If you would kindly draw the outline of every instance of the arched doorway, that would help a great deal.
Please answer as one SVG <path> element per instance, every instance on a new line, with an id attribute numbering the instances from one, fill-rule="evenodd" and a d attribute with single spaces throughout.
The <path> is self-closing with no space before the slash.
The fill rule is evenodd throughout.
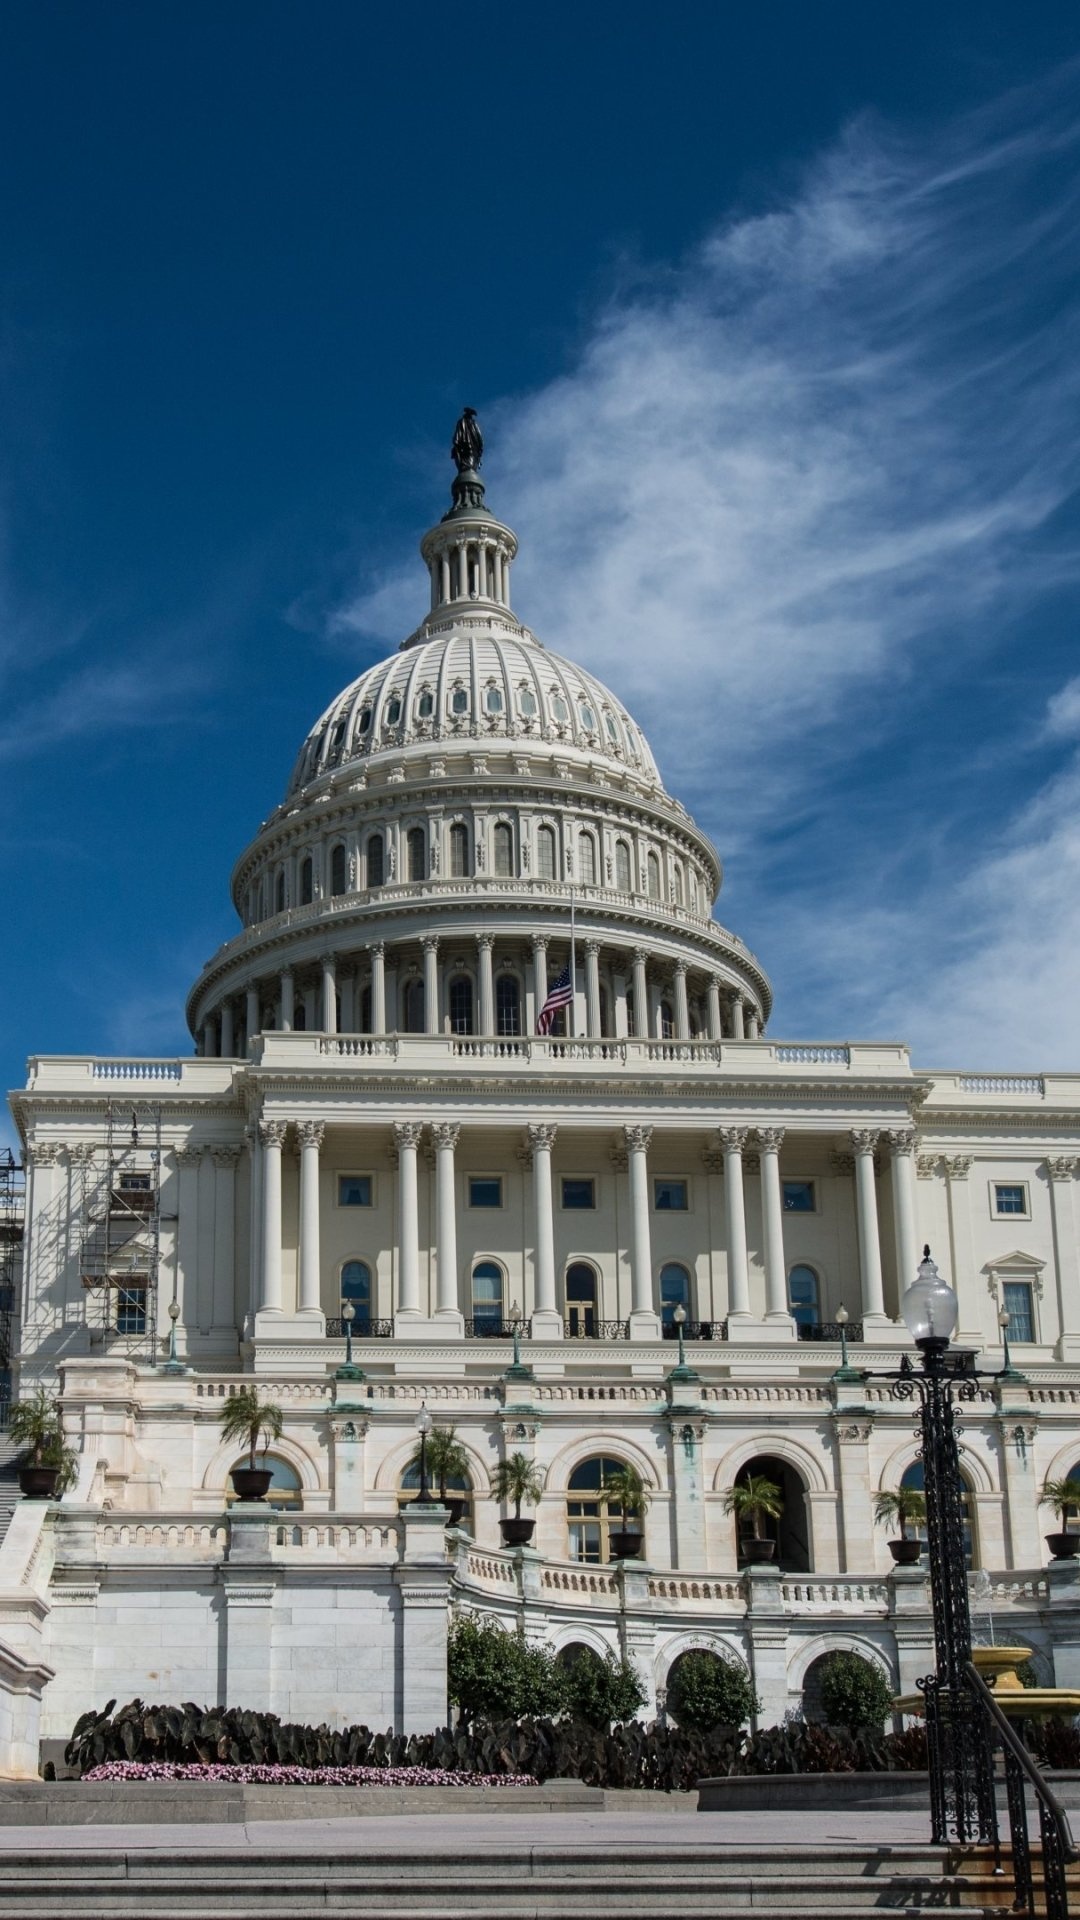
<path id="1" fill-rule="evenodd" d="M 597 1330 L 597 1299 L 598 1285 L 596 1270 L 586 1262 L 574 1262 L 568 1267 L 566 1275 L 566 1319 L 570 1336 L 595 1338 Z"/>
<path id="2" fill-rule="evenodd" d="M 741 1467 L 736 1478 L 743 1484 L 748 1476 L 765 1478 L 779 1487 L 784 1510 L 778 1520 L 763 1518 L 762 1527 L 765 1537 L 776 1542 L 775 1565 L 787 1572 L 807 1572 L 811 1570 L 808 1518 L 804 1483 L 798 1472 L 775 1456 L 756 1456 Z M 739 1564 L 743 1563 L 742 1538 L 752 1531 L 750 1523 L 740 1523 L 738 1532 Z"/>

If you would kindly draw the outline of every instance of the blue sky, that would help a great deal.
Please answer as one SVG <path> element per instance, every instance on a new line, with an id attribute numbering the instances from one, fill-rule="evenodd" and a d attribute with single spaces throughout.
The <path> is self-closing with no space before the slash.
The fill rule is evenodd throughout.
<path id="1" fill-rule="evenodd" d="M 425 601 L 415 542 L 444 506 L 447 432 L 465 401 L 478 407 L 489 442 L 489 497 L 522 536 L 515 604 L 541 637 L 610 680 L 648 731 L 668 779 L 718 841 L 728 872 L 718 913 L 759 951 L 778 989 L 773 1031 L 795 1037 L 907 1037 L 920 1064 L 1023 1067 L 1080 1065 L 1075 956 L 1080 946 L 1080 696 L 1076 407 L 1080 312 L 1080 38 L 1072 11 L 994 6 L 526 6 L 468 18 L 425 3 L 395 12 L 335 4 L 27 4 L 9 5 L 0 32 L 0 769 L 7 905 L 0 1045 L 9 1087 L 31 1052 L 186 1052 L 183 993 L 232 925 L 226 882 L 235 856 L 282 793 L 300 738 L 334 691 L 411 628 Z"/>

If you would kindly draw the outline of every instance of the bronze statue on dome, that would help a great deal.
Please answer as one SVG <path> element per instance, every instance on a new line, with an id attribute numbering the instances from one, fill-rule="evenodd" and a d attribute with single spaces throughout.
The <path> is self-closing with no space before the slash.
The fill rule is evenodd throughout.
<path id="1" fill-rule="evenodd" d="M 459 473 L 468 469 L 478 471 L 482 463 L 484 445 L 482 433 L 477 421 L 475 409 L 466 407 L 456 425 L 451 448 L 451 454 Z"/>

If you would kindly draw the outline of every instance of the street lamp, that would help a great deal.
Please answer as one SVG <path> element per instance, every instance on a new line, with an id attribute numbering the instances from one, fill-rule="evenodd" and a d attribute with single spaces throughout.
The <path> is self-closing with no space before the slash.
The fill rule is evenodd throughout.
<path id="1" fill-rule="evenodd" d="M 678 1361 L 667 1377 L 670 1382 L 689 1384 L 697 1383 L 699 1377 L 695 1370 L 687 1364 L 685 1354 L 684 1329 L 687 1318 L 685 1307 L 681 1301 L 673 1308 L 672 1319 L 676 1329 L 678 1341 Z"/>
<path id="2" fill-rule="evenodd" d="M 346 1344 L 344 1365 L 336 1369 L 334 1377 L 341 1380 L 354 1381 L 363 1380 L 365 1376 L 360 1368 L 354 1364 L 352 1344 L 352 1326 L 357 1312 L 352 1301 L 345 1299 L 342 1303 L 342 1311 L 341 1316 L 344 1327 Z"/>
<path id="3" fill-rule="evenodd" d="M 901 1298 L 900 1313 L 920 1352 L 921 1370 L 916 1370 L 904 1355 L 898 1373 L 868 1371 L 861 1377 L 888 1379 L 895 1398 L 918 1398 L 936 1670 L 917 1684 L 925 1697 L 933 1843 L 992 1841 L 996 1828 L 991 1742 L 981 1708 L 968 1685 L 966 1669 L 971 1659 L 971 1630 L 964 1539 L 963 1491 L 954 1419 L 954 1399 L 973 1400 L 980 1392 L 979 1380 L 991 1377 L 976 1372 L 973 1351 L 949 1349 L 959 1316 L 958 1296 L 940 1274 L 926 1246 L 915 1280 Z"/>
<path id="4" fill-rule="evenodd" d="M 998 1325 L 1002 1335 L 1003 1363 L 1001 1378 L 1014 1383 L 1024 1381 L 1024 1375 L 1012 1365 L 1009 1341 L 1009 1327 L 1011 1323 L 1011 1315 L 1007 1307 L 1002 1306 L 997 1316 Z"/>
<path id="5" fill-rule="evenodd" d="M 424 1404 L 421 1408 L 415 1424 L 420 1436 L 420 1479 L 417 1504 L 425 1505 L 430 1503 L 430 1490 L 427 1477 L 427 1439 L 433 1425 L 432 1417 Z"/>
<path id="6" fill-rule="evenodd" d="M 177 1326 L 181 1313 L 178 1299 L 172 1298 L 169 1303 L 167 1310 L 170 1323 L 168 1354 L 162 1369 L 163 1373 L 174 1376 L 187 1374 L 188 1369 L 179 1359 L 177 1349 Z"/>

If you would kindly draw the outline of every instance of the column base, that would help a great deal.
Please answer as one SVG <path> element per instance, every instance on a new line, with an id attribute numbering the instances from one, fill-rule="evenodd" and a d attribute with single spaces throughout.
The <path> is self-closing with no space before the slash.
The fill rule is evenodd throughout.
<path id="1" fill-rule="evenodd" d="M 660 1318 L 654 1311 L 636 1310 L 629 1314 L 629 1339 L 633 1342 L 656 1342 L 662 1337 Z"/>
<path id="2" fill-rule="evenodd" d="M 737 1315 L 728 1317 L 728 1344 L 749 1344 L 784 1345 L 793 1344 L 797 1339 L 797 1332 L 791 1316 L 787 1314 L 779 1314 L 761 1319 L 753 1315 Z"/>
<path id="3" fill-rule="evenodd" d="M 458 1308 L 436 1308 L 434 1321 L 443 1338 L 452 1339 L 464 1339 L 465 1317 Z"/>
<path id="4" fill-rule="evenodd" d="M 456 1340 L 464 1337 L 464 1318 L 457 1314 L 444 1318 L 425 1315 L 415 1310 L 400 1310 L 394 1316 L 394 1338 L 410 1342 Z"/>
<path id="5" fill-rule="evenodd" d="M 1061 1335 L 1054 1349 L 1055 1357 L 1058 1361 L 1077 1363 L 1080 1359 L 1080 1334 L 1067 1332 Z M 1016 1366 L 1016 1356 L 1014 1351 L 1011 1356 Z"/>
<path id="6" fill-rule="evenodd" d="M 303 1340 L 326 1339 L 326 1317 L 321 1310 L 307 1310 L 295 1312 L 261 1309 L 255 1314 L 254 1335 L 256 1340 L 263 1339 L 283 1340 L 290 1339 Z"/>
<path id="7" fill-rule="evenodd" d="M 536 1309 L 531 1316 L 529 1338 L 534 1341 L 561 1341 L 564 1337 L 564 1323 L 561 1315 L 555 1309 Z"/>

